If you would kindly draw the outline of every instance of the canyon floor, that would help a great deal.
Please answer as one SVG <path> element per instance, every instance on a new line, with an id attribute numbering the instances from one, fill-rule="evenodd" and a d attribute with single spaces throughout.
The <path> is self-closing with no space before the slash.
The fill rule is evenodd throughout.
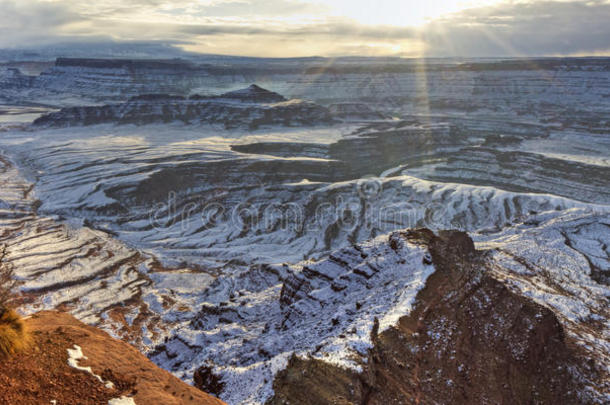
<path id="1" fill-rule="evenodd" d="M 552 58 L 541 60 L 433 60 L 422 65 L 406 60 L 287 60 L 213 59 L 151 60 L 60 58 L 40 64 L 40 71 L 31 74 L 25 61 L 0 66 L 0 231 L 0 240 L 20 282 L 20 310 L 25 316 L 60 310 L 133 346 L 136 365 L 146 358 L 176 378 L 164 392 L 168 401 L 188 401 L 193 388 L 172 389 L 178 380 L 212 394 L 229 404 L 306 403 L 608 403 L 610 396 L 610 121 L 610 60 L 606 58 Z M 52 336 L 49 361 L 65 364 L 66 345 L 78 344 L 89 358 L 87 344 L 54 329 L 38 336 Z M 120 377 L 114 391 L 97 390 L 93 402 L 133 395 L 137 404 L 147 403 L 146 388 L 134 393 Z M 41 389 L 36 380 L 19 395 Z M 67 396 L 70 384 L 51 392 Z M 88 378 L 85 387 L 98 387 Z"/>

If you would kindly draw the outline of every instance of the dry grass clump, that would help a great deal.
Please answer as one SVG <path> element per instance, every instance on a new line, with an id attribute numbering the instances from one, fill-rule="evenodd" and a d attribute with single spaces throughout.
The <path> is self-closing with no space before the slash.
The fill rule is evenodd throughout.
<path id="1" fill-rule="evenodd" d="M 23 321 L 17 312 L 10 308 L 18 282 L 14 277 L 13 268 L 7 260 L 7 250 L 5 245 L 0 248 L 0 358 L 13 354 L 26 348 L 30 341 L 30 337 L 26 329 Z"/>
<path id="2" fill-rule="evenodd" d="M 4 310 L 0 317 L 0 358 L 8 356 L 23 350 L 27 348 L 30 342 L 30 336 L 21 317 L 13 310 Z"/>

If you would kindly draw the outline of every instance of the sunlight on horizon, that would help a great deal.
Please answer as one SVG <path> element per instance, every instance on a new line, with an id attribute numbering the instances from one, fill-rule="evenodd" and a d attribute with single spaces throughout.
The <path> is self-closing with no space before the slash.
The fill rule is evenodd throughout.
<path id="1" fill-rule="evenodd" d="M 265 29 L 257 35 L 265 40 L 254 42 L 249 40 L 249 33 L 236 32 L 217 32 L 212 39 L 208 34 L 195 35 L 198 39 L 178 46 L 187 51 L 222 54 L 239 54 L 247 56 L 265 55 L 271 57 L 311 56 L 318 55 L 328 56 L 351 55 L 421 57 L 430 50 L 421 38 L 427 26 L 431 26 L 442 19 L 471 8 L 491 6 L 508 2 L 504 0 L 431 0 L 424 2 L 413 0 L 383 0 L 376 2 L 364 0 L 331 0 L 321 3 L 317 0 L 279 2 L 283 5 L 292 4 L 295 10 L 262 10 L 256 7 L 248 8 L 248 3 L 236 3 L 224 1 L 208 1 L 190 2 L 188 6 L 181 9 L 176 6 L 167 6 L 155 10 L 148 18 L 167 24 L 177 20 L 194 27 L 202 23 L 220 27 L 226 24 L 253 30 Z M 353 35 L 343 35 L 333 32 L 332 27 L 352 27 Z M 223 7 L 235 7 L 233 15 L 226 15 L 230 11 Z M 441 34 L 449 43 L 452 38 Z M 146 11 L 138 17 L 145 18 Z M 405 30 L 397 36 L 397 30 Z M 292 27 L 293 33 L 286 27 Z M 375 31 L 371 36 L 369 30 Z M 442 30 L 433 33 L 439 34 Z"/>
<path id="2" fill-rule="evenodd" d="M 328 2 L 331 6 L 333 12 L 367 25 L 385 25 L 418 27 L 445 15 L 461 11 L 467 8 L 485 6 L 500 3 L 504 0 L 480 0 L 476 1 L 468 0 L 429 0 L 424 2 L 415 0 L 385 0 L 374 2 L 363 0 L 332 0 Z"/>

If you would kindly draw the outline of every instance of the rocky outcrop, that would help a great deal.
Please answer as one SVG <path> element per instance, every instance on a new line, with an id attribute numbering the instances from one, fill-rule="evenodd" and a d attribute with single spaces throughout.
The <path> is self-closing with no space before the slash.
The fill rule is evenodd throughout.
<path id="1" fill-rule="evenodd" d="M 180 122 L 190 124 L 222 124 L 226 129 L 243 128 L 256 129 L 265 125 L 303 126 L 334 122 L 333 118 L 327 109 L 314 103 L 300 100 L 287 101 L 283 96 L 253 85 L 246 89 L 234 91 L 217 96 L 204 97 L 194 96 L 188 99 L 178 95 L 160 94 L 147 94 L 133 97 L 125 103 L 99 106 L 70 107 L 42 116 L 33 122 L 33 127 L 59 127 L 84 126 L 108 123 L 120 125 L 125 124 L 143 125 L 147 124 Z"/>
<path id="2" fill-rule="evenodd" d="M 262 88 L 252 83 L 248 88 L 227 92 L 217 97 L 224 99 L 236 100 L 242 102 L 265 103 L 277 103 L 287 101 L 285 97 L 279 94 Z"/>
<path id="3" fill-rule="evenodd" d="M 85 325 L 66 313 L 47 311 L 32 315 L 24 322 L 34 338 L 30 348 L 3 360 L 0 369 L 0 404 L 50 404 L 48 403 L 95 405 L 114 403 L 120 398 L 125 404 L 149 405 L 221 405 L 223 402 L 181 381 L 166 371 L 159 368 L 130 345 L 115 339 L 95 328 Z"/>
<path id="4" fill-rule="evenodd" d="M 397 325 L 379 333 L 377 327 L 373 327 L 371 339 L 374 344 L 360 374 L 316 360 L 293 358 L 286 369 L 278 374 L 274 383 L 275 396 L 269 404 L 303 403 L 316 404 L 339 403 L 345 404 L 434 403 L 468 404 L 477 403 L 529 403 L 550 404 L 603 403 L 601 397 L 591 396 L 585 387 L 608 378 L 604 370 L 599 370 L 575 348 L 552 311 L 513 291 L 491 275 L 485 255 L 475 250 L 473 242 L 465 233 L 453 231 L 434 234 L 424 228 L 399 234 L 405 240 L 427 247 L 436 271 L 426 282 L 426 286 L 417 296 L 413 311 L 399 321 Z"/>
<path id="5" fill-rule="evenodd" d="M 13 89 L 26 88 L 31 87 L 35 79 L 35 76 L 26 75 L 21 72 L 18 68 L 8 67 L 0 67 L 0 88 L 5 89 Z"/>

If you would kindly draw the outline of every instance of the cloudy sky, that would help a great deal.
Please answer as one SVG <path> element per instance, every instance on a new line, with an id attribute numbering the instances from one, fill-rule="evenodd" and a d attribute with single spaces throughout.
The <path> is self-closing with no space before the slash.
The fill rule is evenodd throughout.
<path id="1" fill-rule="evenodd" d="M 222 54 L 281 57 L 295 56 L 384 55 L 412 57 L 421 56 L 521 56 L 544 55 L 610 55 L 610 0 L 487 0 L 471 1 L 449 0 L 176 0 L 0 0 L 0 48 L 14 48 L 69 42 L 82 43 L 106 41 L 156 41 L 173 44 L 189 51 Z"/>

